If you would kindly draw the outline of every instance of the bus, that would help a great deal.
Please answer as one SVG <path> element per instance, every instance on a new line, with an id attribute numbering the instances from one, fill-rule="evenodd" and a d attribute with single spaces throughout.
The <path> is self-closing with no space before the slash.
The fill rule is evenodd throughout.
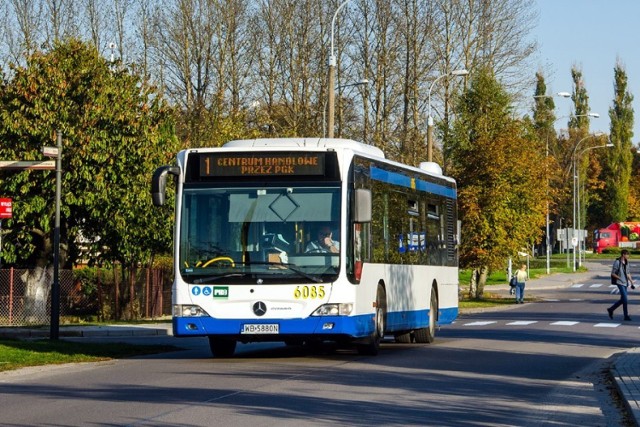
<path id="1" fill-rule="evenodd" d="M 239 342 L 283 342 L 288 345 L 319 345 L 325 342 L 357 349 L 359 354 L 377 355 L 382 338 L 401 343 L 432 343 L 438 325 L 453 323 L 458 313 L 458 253 L 459 229 L 456 206 L 457 193 L 455 180 L 443 175 L 438 165 L 427 161 L 416 168 L 388 160 L 379 148 L 352 140 L 317 138 L 233 140 L 220 147 L 180 150 L 176 165 L 160 166 L 153 175 L 151 189 L 154 206 L 165 205 L 168 178 L 175 180 L 174 281 L 172 287 L 172 325 L 174 337 L 208 337 L 213 357 L 232 357 Z M 321 229 L 334 245 L 330 251 L 308 250 Z"/>

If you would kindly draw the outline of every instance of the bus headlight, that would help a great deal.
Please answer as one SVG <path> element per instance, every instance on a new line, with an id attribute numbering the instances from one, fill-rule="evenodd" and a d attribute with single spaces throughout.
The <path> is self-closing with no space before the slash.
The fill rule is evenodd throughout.
<path id="1" fill-rule="evenodd" d="M 333 304 L 325 304 L 317 308 L 312 314 L 312 316 L 345 316 L 350 315 L 353 309 L 353 303 L 335 303 Z"/>
<path id="2" fill-rule="evenodd" d="M 209 314 L 198 305 L 173 305 L 173 317 L 200 317 L 209 316 Z"/>

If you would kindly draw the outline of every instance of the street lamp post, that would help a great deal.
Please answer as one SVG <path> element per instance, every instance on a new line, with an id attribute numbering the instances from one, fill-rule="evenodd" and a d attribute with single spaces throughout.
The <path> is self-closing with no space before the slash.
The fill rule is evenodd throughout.
<path id="1" fill-rule="evenodd" d="M 436 82 L 445 77 L 450 76 L 464 76 L 469 74 L 468 70 L 464 69 L 459 69 L 440 75 L 434 80 L 430 86 L 428 93 L 428 112 L 427 145 L 427 161 L 432 163 L 433 153 L 433 119 L 431 113 L 431 93 L 434 86 Z"/>
<path id="2" fill-rule="evenodd" d="M 349 87 L 353 87 L 357 86 L 366 85 L 369 83 L 369 79 L 361 79 L 360 81 L 353 83 L 341 85 L 335 88 L 336 89 L 334 90 L 339 92 L 343 89 Z M 323 107 L 323 137 L 326 137 L 327 132 L 326 125 L 326 109 L 327 102 L 325 99 L 325 103 Z"/>
<path id="3" fill-rule="evenodd" d="M 578 267 L 582 267 L 582 257 L 583 259 L 582 251 L 587 248 L 583 248 L 584 241 L 583 237 L 581 240 L 582 229 L 581 220 L 582 216 L 581 207 L 581 196 L 580 192 L 581 190 L 580 177 L 578 172 L 577 177 L 577 198 L 578 226 L 578 230 L 580 234 L 579 238 L 578 243 L 580 250 L 578 257 Z M 575 159 L 580 159 L 582 155 L 586 152 L 590 150 L 601 148 L 607 148 L 615 146 L 611 142 L 603 145 L 588 147 L 580 151 Z"/>
<path id="4" fill-rule="evenodd" d="M 550 264 L 550 254 L 551 250 L 550 239 L 550 212 L 548 196 L 547 195 L 546 210 L 546 225 L 545 240 L 546 246 L 545 250 L 546 254 L 546 271 L 549 275 L 551 271 Z M 558 92 L 555 96 L 566 98 L 570 98 L 571 94 L 568 92 Z M 549 155 L 549 138 L 547 132 L 546 143 L 546 154 L 547 160 Z M 555 95 L 534 95 L 533 98 L 551 98 Z M 548 180 L 548 170 L 546 174 Z"/>
<path id="5" fill-rule="evenodd" d="M 339 5 L 334 14 L 331 23 L 331 36 L 330 55 L 328 61 L 328 128 L 327 133 L 329 138 L 333 138 L 334 134 L 334 120 L 335 98 L 335 73 L 336 59 L 334 53 L 334 30 L 336 18 L 339 12 L 350 0 L 347 0 Z"/>
<path id="6" fill-rule="evenodd" d="M 571 115 L 562 116 L 554 120 L 554 124 L 562 119 L 584 117 L 598 118 L 601 116 L 597 113 L 593 112 L 590 112 L 585 114 Z M 569 256 L 569 247 L 568 243 L 569 239 L 568 232 L 568 226 L 565 220 L 566 243 L 567 241 L 566 250 L 566 256 L 567 254 L 566 265 L 568 269 L 570 261 Z M 560 96 L 564 96 L 569 93 L 566 92 L 559 92 L 558 95 Z M 547 154 L 548 152 L 549 143 L 548 139 L 548 134 L 546 143 L 547 147 Z M 550 266 L 548 263 L 547 270 L 550 273 Z M 547 212 L 548 215 L 548 209 Z M 562 229 L 562 227 L 559 228 Z"/>
<path id="7" fill-rule="evenodd" d="M 601 132 L 596 132 L 598 133 L 591 134 L 585 137 L 578 141 L 574 148 L 572 155 L 573 177 L 573 207 L 572 230 L 572 236 L 573 256 L 573 264 L 572 269 L 575 273 L 576 269 L 576 247 L 578 247 L 578 241 L 576 241 L 575 230 L 576 232 L 576 180 L 577 176 L 576 161 L 576 155 L 577 149 L 582 142 L 590 138 L 600 137 L 605 134 Z"/>
<path id="8" fill-rule="evenodd" d="M 572 95 L 568 92 L 559 92 L 555 94 L 557 95 L 534 95 L 533 98 L 551 98 L 554 96 L 556 96 L 566 98 L 570 98 L 571 96 Z"/>
<path id="9" fill-rule="evenodd" d="M 56 177 L 55 206 L 54 239 L 53 281 L 51 291 L 51 310 L 50 333 L 50 340 L 59 340 L 60 296 L 60 283 L 59 278 L 60 256 L 60 216 L 61 194 L 62 153 L 62 131 L 58 129 L 56 131 L 57 147 L 43 147 L 43 153 L 47 156 L 56 158 L 56 167 L 55 165 Z"/>

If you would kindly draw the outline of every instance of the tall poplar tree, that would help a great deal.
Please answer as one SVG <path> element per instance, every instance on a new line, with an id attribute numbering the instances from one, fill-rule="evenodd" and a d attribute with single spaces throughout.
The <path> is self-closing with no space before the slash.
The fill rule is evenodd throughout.
<path id="1" fill-rule="evenodd" d="M 589 126 L 589 97 L 585 85 L 581 69 L 574 65 L 571 70 L 571 73 L 574 86 L 574 91 L 572 95 L 572 99 L 574 103 L 574 113 L 569 120 L 568 125 L 570 130 L 577 130 L 577 133 L 588 132 Z"/>
<path id="2" fill-rule="evenodd" d="M 557 171 L 558 167 L 553 154 L 556 151 L 551 148 L 557 146 L 557 137 L 554 125 L 556 120 L 555 111 L 555 103 L 552 95 L 547 95 L 547 89 L 543 73 L 540 71 L 536 73 L 536 86 L 534 94 L 533 124 L 541 144 L 543 145 L 546 158 L 548 162 L 546 174 L 547 180 L 549 184 L 548 188 L 549 192 L 548 198 L 547 215 L 550 215 L 556 203 L 555 196 L 557 192 L 552 190 L 561 186 L 561 177 L 556 173 L 551 173 L 551 171 Z M 549 245 L 553 245 L 556 233 L 549 230 L 549 236 L 548 241 Z M 548 250 L 545 243 L 544 251 Z M 545 227 L 545 232 L 547 231 L 547 227 Z"/>
<path id="3" fill-rule="evenodd" d="M 629 91 L 627 73 L 619 60 L 614 68 L 614 95 L 613 106 L 608 110 L 611 124 L 610 133 L 610 142 L 615 145 L 607 150 L 607 159 L 606 198 L 607 214 L 610 215 L 610 222 L 627 221 L 629 212 L 629 182 L 631 177 L 632 155 L 632 145 L 634 118 L 634 111 L 632 107 L 633 97 Z"/>

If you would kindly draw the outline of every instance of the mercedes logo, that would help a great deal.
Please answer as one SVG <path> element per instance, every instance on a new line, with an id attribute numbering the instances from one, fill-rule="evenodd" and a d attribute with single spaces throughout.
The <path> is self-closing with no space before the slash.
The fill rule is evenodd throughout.
<path id="1" fill-rule="evenodd" d="M 255 303 L 254 302 L 253 309 L 254 313 L 258 316 L 262 316 L 266 313 L 267 309 L 266 305 L 263 301 L 259 301 Z"/>

